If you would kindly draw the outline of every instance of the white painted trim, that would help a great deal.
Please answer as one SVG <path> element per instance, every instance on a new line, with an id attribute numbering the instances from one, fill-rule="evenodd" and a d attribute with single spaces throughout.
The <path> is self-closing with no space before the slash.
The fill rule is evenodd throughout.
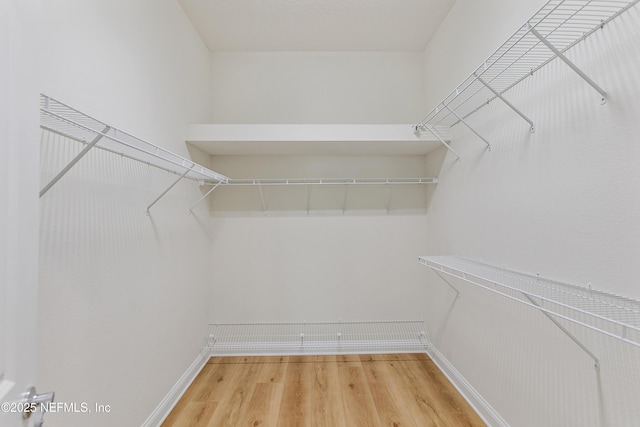
<path id="1" fill-rule="evenodd" d="M 208 356 L 200 354 L 194 361 L 180 378 L 177 382 L 140 427 L 158 427 L 167 418 L 171 411 L 206 364 L 208 360 Z"/>
<path id="2" fill-rule="evenodd" d="M 4 379 L 4 375 L 0 373 L 0 400 L 1 400 L 6 396 L 7 396 L 9 392 L 15 385 L 15 383 L 11 381 Z"/>
<path id="3" fill-rule="evenodd" d="M 473 387 L 455 368 L 432 344 L 427 350 L 427 353 L 438 367 L 487 425 L 491 427 L 509 427 L 509 425 L 491 405 Z"/>

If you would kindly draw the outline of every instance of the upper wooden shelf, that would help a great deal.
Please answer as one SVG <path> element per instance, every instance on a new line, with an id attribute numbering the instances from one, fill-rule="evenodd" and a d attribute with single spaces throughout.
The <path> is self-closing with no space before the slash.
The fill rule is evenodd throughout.
<path id="1" fill-rule="evenodd" d="M 409 124 L 373 124 L 369 125 L 315 124 L 195 124 L 188 127 L 186 141 L 212 155 L 425 155 L 442 144 L 432 135 L 424 134 L 420 135 L 414 132 Z M 442 129 L 443 138 L 448 138 L 449 134 Z"/>

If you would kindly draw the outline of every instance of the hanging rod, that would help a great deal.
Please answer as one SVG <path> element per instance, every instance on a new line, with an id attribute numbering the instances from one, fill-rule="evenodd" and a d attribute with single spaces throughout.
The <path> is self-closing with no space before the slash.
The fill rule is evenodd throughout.
<path id="1" fill-rule="evenodd" d="M 504 97 L 505 93 L 554 59 L 558 57 L 598 92 L 603 103 L 606 99 L 606 93 L 576 65 L 564 56 L 565 52 L 598 30 L 639 2 L 640 0 L 552 0 L 547 3 L 449 94 L 430 111 L 414 128 L 418 131 L 425 131 L 435 126 L 450 127 L 455 126 L 496 99 L 503 101 L 512 110 L 529 123 L 531 131 L 535 130 L 534 122 Z"/>
<path id="2" fill-rule="evenodd" d="M 420 263 L 429 267 L 440 275 L 445 274 L 541 311 L 551 319 L 557 326 L 561 326 L 556 320 L 562 319 L 585 327 L 640 348 L 640 301 L 584 287 L 564 283 L 534 275 L 525 274 L 454 256 L 430 256 L 418 258 Z M 560 328 L 568 335 L 592 357 L 598 366 L 598 360 L 590 351 L 563 327 Z"/>
<path id="3" fill-rule="evenodd" d="M 272 179 L 268 178 L 262 179 L 230 179 L 222 184 L 224 186 L 276 186 L 299 185 L 411 185 L 434 184 L 438 183 L 438 177 L 421 178 L 324 178 L 302 179 Z"/>
<path id="4" fill-rule="evenodd" d="M 90 150 L 95 147 L 121 155 L 176 174 L 183 178 L 187 178 L 201 182 L 228 182 L 229 178 L 202 166 L 192 161 L 107 124 L 48 96 L 41 94 L 40 99 L 40 128 L 86 144 L 83 150 L 68 164 L 40 191 L 40 198 L 60 179 Z M 177 183 L 177 181 L 149 206 L 153 206 L 163 195 Z"/>
<path id="5" fill-rule="evenodd" d="M 386 211 L 390 214 L 393 194 L 393 187 L 397 185 L 426 185 L 438 183 L 438 177 L 422 177 L 420 178 L 341 178 L 289 179 L 285 178 L 281 179 L 264 178 L 264 179 L 253 178 L 249 179 L 230 179 L 226 182 L 215 184 L 192 208 L 201 202 L 212 193 L 215 189 L 223 186 L 228 187 L 241 187 L 254 186 L 258 188 L 261 203 L 262 211 L 266 214 L 268 210 L 268 206 L 263 187 L 266 186 L 307 186 L 307 191 L 306 211 L 308 215 L 311 210 L 311 187 L 316 186 L 328 185 L 331 186 L 344 186 L 344 191 L 342 209 L 343 215 L 346 211 L 347 191 L 348 186 L 361 185 L 376 185 L 389 187 L 389 192 L 387 196 Z M 205 182 L 204 185 L 210 184 Z"/>

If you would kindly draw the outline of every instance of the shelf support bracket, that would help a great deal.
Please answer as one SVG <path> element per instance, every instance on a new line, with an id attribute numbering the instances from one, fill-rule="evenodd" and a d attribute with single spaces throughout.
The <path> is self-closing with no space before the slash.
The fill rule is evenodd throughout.
<path id="1" fill-rule="evenodd" d="M 308 185 L 307 188 L 307 216 L 310 212 L 311 192 L 312 185 Z"/>
<path id="2" fill-rule="evenodd" d="M 535 127 L 533 121 L 531 120 L 510 102 L 500 93 L 487 83 L 481 77 L 474 73 L 474 75 L 478 81 L 482 84 L 488 89 L 497 97 L 502 101 L 510 108 L 530 124 L 531 133 L 535 133 Z"/>
<path id="3" fill-rule="evenodd" d="M 348 185 L 345 184 L 344 187 L 344 191 L 342 209 L 342 213 L 343 215 L 346 211 L 346 205 L 348 189 Z"/>
<path id="4" fill-rule="evenodd" d="M 590 78 L 561 52 L 554 46 L 533 27 L 528 23 L 527 23 L 525 27 L 559 58 L 564 62 L 575 72 L 599 93 L 601 97 L 601 103 L 604 104 L 606 103 L 606 92 L 597 84 Z"/>
<path id="5" fill-rule="evenodd" d="M 445 278 L 437 269 L 433 268 L 432 269 L 456 294 L 456 300 L 459 296 L 459 292 L 458 289 L 451 284 L 450 281 Z"/>
<path id="6" fill-rule="evenodd" d="M 484 141 L 487 146 L 489 151 L 491 151 L 491 146 L 489 142 L 483 137 L 472 127 L 461 117 L 453 110 L 446 105 L 444 105 L 444 109 L 445 108 L 470 130 L 483 141 Z"/>
<path id="7" fill-rule="evenodd" d="M 75 156 L 48 184 L 40 191 L 39 196 L 40 198 L 64 176 L 72 167 L 94 147 L 111 129 L 111 126 L 106 126 L 103 131 L 99 134 L 89 143 L 84 147 L 82 151 Z M 46 103 L 48 106 L 48 97 Z"/>
<path id="8" fill-rule="evenodd" d="M 196 206 L 210 195 L 222 182 L 223 181 L 218 181 L 209 191 L 196 202 L 191 206 L 189 210 L 192 212 L 193 212 L 193 210 Z"/>
<path id="9" fill-rule="evenodd" d="M 263 212 L 264 213 L 266 214 L 267 210 L 267 208 L 263 192 L 261 183 L 259 181 L 258 183 L 258 187 L 259 193 L 261 200 Z"/>
<path id="10" fill-rule="evenodd" d="M 191 164 L 193 165 L 187 169 L 177 180 L 173 183 L 159 196 L 148 206 L 146 212 L 149 216 L 151 207 L 152 207 L 165 195 L 176 185 L 192 170 L 195 164 Z"/>
<path id="11" fill-rule="evenodd" d="M 600 369 L 600 362 L 598 357 L 592 352 L 581 342 L 569 331 L 562 325 L 549 313 L 541 310 L 541 312 L 578 346 L 594 360 L 594 365 L 596 369 Z M 542 308 L 540 304 L 536 301 L 529 295 L 523 292 L 522 295 L 532 304 L 536 307 Z"/>
<path id="12" fill-rule="evenodd" d="M 387 204 L 386 209 L 387 214 L 389 214 L 390 213 L 392 200 L 393 194 L 393 185 L 390 185 L 389 187 L 389 191 Z"/>
<path id="13" fill-rule="evenodd" d="M 450 151 L 455 154 L 458 160 L 460 160 L 461 159 L 459 154 L 454 150 L 453 149 L 434 129 L 425 124 L 421 126 L 416 126 L 416 131 L 420 128 L 426 129 L 427 130 L 433 135 Z"/>

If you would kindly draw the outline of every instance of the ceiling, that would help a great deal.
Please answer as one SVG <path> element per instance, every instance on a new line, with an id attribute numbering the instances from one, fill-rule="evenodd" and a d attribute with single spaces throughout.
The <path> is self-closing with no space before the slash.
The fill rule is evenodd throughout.
<path id="1" fill-rule="evenodd" d="M 415 51 L 424 49 L 429 40 L 453 5 L 456 0 L 178 0 L 180 4 L 209 49 L 213 51 Z"/>

